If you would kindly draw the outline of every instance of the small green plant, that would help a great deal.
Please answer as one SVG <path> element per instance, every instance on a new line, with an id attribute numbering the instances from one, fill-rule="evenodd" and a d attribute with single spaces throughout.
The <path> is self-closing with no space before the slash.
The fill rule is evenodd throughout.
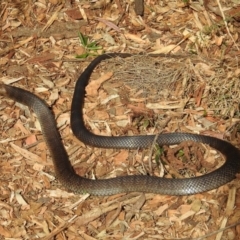
<path id="1" fill-rule="evenodd" d="M 177 154 L 177 156 L 182 162 L 186 162 L 187 160 L 187 159 L 183 150 L 179 150 Z"/>
<path id="2" fill-rule="evenodd" d="M 177 157 L 183 157 L 184 155 L 184 151 L 183 150 L 179 150 L 177 154 Z"/>
<path id="3" fill-rule="evenodd" d="M 155 146 L 155 160 L 158 166 L 160 165 L 160 159 L 164 152 L 164 149 L 157 144 Z"/>
<path id="4" fill-rule="evenodd" d="M 143 123 L 143 128 L 146 129 L 149 127 L 150 123 L 151 122 L 147 119 L 145 119 Z"/>
<path id="5" fill-rule="evenodd" d="M 98 44 L 94 41 L 90 41 L 88 36 L 84 36 L 80 31 L 78 34 L 78 35 L 81 45 L 84 47 L 85 51 L 86 52 L 80 55 L 76 55 L 76 58 L 86 58 L 91 55 L 95 56 L 98 55 L 97 51 L 102 49 L 102 47 L 97 45 Z"/>

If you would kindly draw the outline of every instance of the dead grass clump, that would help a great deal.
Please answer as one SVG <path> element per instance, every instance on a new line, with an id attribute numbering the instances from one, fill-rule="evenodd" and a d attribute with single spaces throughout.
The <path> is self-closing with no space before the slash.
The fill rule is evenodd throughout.
<path id="1" fill-rule="evenodd" d="M 238 117 L 240 101 L 239 92 L 240 87 L 239 76 L 239 71 L 237 66 L 231 66 L 228 64 L 223 65 L 221 60 L 200 59 L 200 57 L 190 56 L 155 57 L 140 55 L 136 55 L 125 59 L 118 58 L 108 60 L 107 68 L 113 70 L 114 74 L 113 81 L 123 83 L 127 89 L 131 91 L 131 96 L 144 98 L 148 103 L 152 103 L 181 100 L 193 98 L 196 107 L 202 106 L 206 111 L 206 113 L 211 112 L 218 116 L 225 118 Z"/>

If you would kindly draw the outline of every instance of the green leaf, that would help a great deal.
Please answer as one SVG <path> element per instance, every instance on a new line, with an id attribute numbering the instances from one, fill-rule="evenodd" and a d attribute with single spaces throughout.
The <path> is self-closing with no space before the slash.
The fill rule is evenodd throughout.
<path id="1" fill-rule="evenodd" d="M 87 47 L 88 39 L 88 37 L 83 35 L 80 31 L 78 34 L 81 44 L 85 47 Z"/>
<path id="2" fill-rule="evenodd" d="M 185 156 L 184 155 L 184 151 L 183 150 L 179 150 L 178 154 L 176 155 L 179 157 Z"/>
<path id="3" fill-rule="evenodd" d="M 150 124 L 149 120 L 145 119 L 147 120 L 144 120 L 143 125 L 144 129 L 148 129 L 147 128 Z"/>
<path id="4" fill-rule="evenodd" d="M 158 145 L 155 145 L 155 149 L 156 151 L 155 156 L 155 160 L 158 165 L 159 165 L 159 160 L 161 156 L 162 156 L 164 152 L 163 148 Z"/>
<path id="5" fill-rule="evenodd" d="M 85 54 L 77 55 L 76 54 L 76 58 L 79 58 L 84 59 L 88 57 L 89 55 L 89 53 L 83 53 Z"/>
<path id="6" fill-rule="evenodd" d="M 101 46 L 97 46 L 95 47 L 90 47 L 92 48 L 88 47 L 89 50 L 97 51 L 95 50 L 101 50 L 103 48 Z"/>
<path id="7" fill-rule="evenodd" d="M 93 41 L 93 42 L 88 43 L 87 47 L 89 48 L 96 47 L 97 47 L 97 43 Z"/>

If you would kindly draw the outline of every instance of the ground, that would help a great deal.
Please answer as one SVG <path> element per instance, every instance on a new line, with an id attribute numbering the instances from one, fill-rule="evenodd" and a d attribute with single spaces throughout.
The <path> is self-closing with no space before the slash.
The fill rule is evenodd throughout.
<path id="1" fill-rule="evenodd" d="M 70 127 L 70 112 L 72 97 L 76 80 L 96 55 L 114 52 L 127 52 L 135 55 L 126 59 L 116 58 L 101 62 L 91 76 L 91 82 L 87 88 L 84 109 L 84 118 L 88 129 L 97 134 L 112 136 L 143 135 L 170 132 L 185 132 L 202 134 L 230 141 L 237 148 L 240 144 L 239 129 L 240 91 L 239 74 L 239 16 L 240 6 L 237 1 L 160 1 L 154 0 L 144 1 L 144 12 L 142 16 L 136 14 L 135 10 L 141 11 L 141 1 L 136 1 L 136 10 L 133 1 L 125 0 L 74 1 L 48 0 L 30 1 L 10 0 L 0 2 L 1 27 L 0 32 L 0 78 L 1 82 L 23 88 L 37 95 L 46 101 L 51 108 L 56 118 L 58 128 L 72 164 L 79 175 L 91 178 L 108 178 L 124 175 L 144 174 L 168 177 L 188 177 L 201 175 L 212 171 L 224 163 L 224 158 L 215 150 L 206 145 L 190 142 L 184 142 L 176 146 L 153 146 L 147 149 L 100 149 L 85 145 L 74 137 Z M 111 196 L 95 196 L 74 194 L 65 189 L 55 177 L 53 165 L 47 146 L 44 141 L 38 120 L 30 109 L 9 99 L 0 97 L 0 123 L 1 127 L 0 150 L 1 179 L 0 184 L 0 239 L 198 239 L 239 239 L 240 231 L 240 185 L 238 176 L 230 183 L 210 191 L 188 196 L 171 196 L 149 193 L 124 193 Z M 162 55 L 153 57 L 145 55 L 150 53 Z"/>

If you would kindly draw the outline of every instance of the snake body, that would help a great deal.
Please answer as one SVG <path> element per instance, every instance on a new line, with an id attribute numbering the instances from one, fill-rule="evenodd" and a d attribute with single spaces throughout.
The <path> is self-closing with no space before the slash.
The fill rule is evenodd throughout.
<path id="1" fill-rule="evenodd" d="M 39 120 L 44 138 L 51 154 L 57 179 L 68 189 L 76 193 L 89 193 L 93 195 L 110 195 L 123 192 L 148 192 L 172 195 L 184 195 L 193 194 L 210 190 L 218 187 L 229 182 L 235 178 L 240 169 L 240 151 L 230 143 L 213 137 L 195 134 L 183 133 L 172 133 L 160 134 L 155 141 L 160 145 L 166 145 L 177 144 L 183 141 L 190 140 L 207 144 L 224 154 L 226 159 L 225 163 L 219 168 L 212 172 L 202 176 L 184 179 L 170 179 L 144 175 L 124 176 L 108 179 L 103 179 L 93 180 L 82 177 L 76 174 L 72 167 L 57 128 L 54 116 L 46 103 L 41 99 L 35 95 L 25 90 L 12 86 L 0 84 L 0 94 L 28 106 L 33 109 Z M 151 146 L 155 139 L 155 135 L 110 137 L 106 136 L 99 136 L 92 133 L 85 127 L 83 117 L 83 108 L 85 93 L 85 88 L 94 69 L 102 60 L 119 56 L 123 58 L 131 56 L 131 54 L 125 54 L 114 53 L 110 54 L 104 54 L 95 58 L 80 76 L 76 84 L 73 97 L 71 111 L 71 126 L 74 133 L 81 141 L 92 146 L 106 148 L 145 148 Z"/>

